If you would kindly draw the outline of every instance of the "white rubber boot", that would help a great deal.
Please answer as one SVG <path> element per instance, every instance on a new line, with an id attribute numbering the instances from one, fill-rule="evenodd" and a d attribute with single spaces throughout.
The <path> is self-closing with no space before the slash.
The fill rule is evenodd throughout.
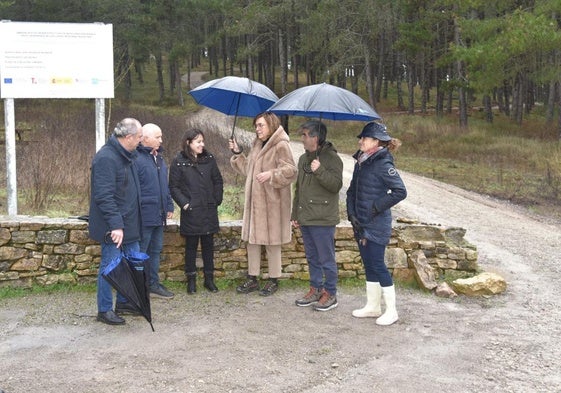
<path id="1" fill-rule="evenodd" d="M 353 316 L 359 318 L 374 317 L 378 317 L 382 314 L 381 311 L 381 304 L 382 288 L 378 282 L 366 282 L 366 286 L 367 304 L 362 308 L 351 311 Z"/>
<path id="2" fill-rule="evenodd" d="M 384 326 L 390 325 L 394 323 L 398 320 L 398 315 L 396 307 L 395 289 L 393 285 L 388 287 L 381 287 L 382 292 L 382 296 L 384 300 L 386 307 L 384 314 L 376 320 L 376 324 Z"/>

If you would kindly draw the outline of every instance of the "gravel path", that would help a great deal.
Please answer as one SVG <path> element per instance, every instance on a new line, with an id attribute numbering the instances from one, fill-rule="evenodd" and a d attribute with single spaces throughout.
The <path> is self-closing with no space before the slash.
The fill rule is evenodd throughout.
<path id="1" fill-rule="evenodd" d="M 0 306 L 0 388 L 8 393 L 49 392 L 301 392 L 309 393 L 339 392 L 424 392 L 443 391 L 468 392 L 561 392 L 561 324 L 560 271 L 558 257 L 561 253 L 560 224 L 549 219 L 528 214 L 524 209 L 418 176 L 402 173 L 410 196 L 395 208 L 395 215 L 418 219 L 423 222 L 467 228 L 466 239 L 478 247 L 482 270 L 498 272 L 508 281 L 508 289 L 503 295 L 479 299 L 465 298 L 441 299 L 429 294 L 398 288 L 399 322 L 389 327 L 378 327 L 373 320 L 353 319 L 350 312 L 363 304 L 363 289 L 340 289 L 338 309 L 323 313 L 294 306 L 293 301 L 302 291 L 284 287 L 271 298 L 263 298 L 255 294 L 238 295 L 230 288 L 215 294 L 200 292 L 192 297 L 181 291 L 173 300 L 153 300 L 154 334 L 142 318 L 128 317 L 126 326 L 112 327 L 95 322 L 95 294 L 59 293 L 4 300 Z M 345 156 L 345 169 L 352 167 L 352 161 Z"/>

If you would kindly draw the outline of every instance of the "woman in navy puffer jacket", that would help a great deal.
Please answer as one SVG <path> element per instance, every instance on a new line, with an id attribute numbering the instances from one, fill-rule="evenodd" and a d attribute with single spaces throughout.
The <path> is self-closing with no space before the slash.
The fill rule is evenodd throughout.
<path id="1" fill-rule="evenodd" d="M 365 269 L 366 279 L 367 305 L 361 309 L 354 310 L 352 314 L 356 317 L 380 317 L 375 321 L 379 325 L 390 325 L 397 321 L 398 317 L 395 305 L 395 291 L 392 279 L 384 261 L 385 248 L 389 241 L 391 234 L 392 218 L 390 208 L 405 198 L 407 194 L 405 186 L 394 165 L 391 151 L 396 151 L 402 142 L 389 136 L 384 125 L 372 122 L 366 125 L 358 136 L 360 149 L 353 157 L 357 160 L 351 182 L 347 192 L 347 214 L 353 228 Z M 384 314 L 381 313 L 381 300 L 383 296 L 386 307 Z"/>

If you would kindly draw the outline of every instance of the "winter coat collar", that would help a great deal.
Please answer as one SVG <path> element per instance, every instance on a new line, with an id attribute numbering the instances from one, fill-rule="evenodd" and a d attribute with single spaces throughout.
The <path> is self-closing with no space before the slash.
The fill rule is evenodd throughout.
<path id="1" fill-rule="evenodd" d="M 361 165 L 372 162 L 372 161 L 384 158 L 388 158 L 393 161 L 393 159 L 387 147 L 383 147 L 383 148 L 379 150 L 367 158 L 367 159 L 360 163 L 360 165 Z M 359 158 L 363 152 L 359 150 L 354 154 L 353 153 L 353 158 L 359 162 Z"/>
<path id="2" fill-rule="evenodd" d="M 153 150 L 153 148 L 146 146 L 140 145 L 137 147 L 137 151 L 140 153 L 144 153 L 151 154 L 151 153 Z M 162 146 L 161 146 L 156 150 L 158 154 L 158 155 L 163 153 L 164 150 Z"/>
<path id="3" fill-rule="evenodd" d="M 113 135 L 108 139 L 107 144 L 113 148 L 122 156 L 128 161 L 132 161 L 136 156 L 137 155 L 136 150 L 131 152 L 131 151 L 126 150 L 119 142 L 116 136 L 114 135 Z"/>
<path id="4" fill-rule="evenodd" d="M 287 134 L 282 126 L 278 126 L 280 127 L 263 143 L 259 138 L 255 138 L 253 145 L 253 148 L 257 147 L 260 148 L 259 155 L 263 155 L 268 151 L 272 149 L 279 143 L 283 141 L 289 142 L 290 140 Z"/>

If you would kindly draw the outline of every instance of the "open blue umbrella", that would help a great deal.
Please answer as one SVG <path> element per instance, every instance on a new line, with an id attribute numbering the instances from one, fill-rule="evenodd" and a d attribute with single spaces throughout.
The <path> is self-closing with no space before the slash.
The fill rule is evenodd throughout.
<path id="1" fill-rule="evenodd" d="M 297 89 L 283 97 L 267 109 L 278 115 L 304 116 L 332 120 L 344 120 L 367 121 L 382 119 L 371 106 L 359 96 L 345 89 L 325 83 L 318 84 L 307 86 Z"/>
<path id="2" fill-rule="evenodd" d="M 228 76 L 222 78 L 209 81 L 188 92 L 195 100 L 199 104 L 218 111 L 227 115 L 235 115 L 232 131 L 231 137 L 233 139 L 237 116 L 249 117 L 253 117 L 265 111 L 279 99 L 274 92 L 270 90 L 267 86 L 244 77 Z"/>

